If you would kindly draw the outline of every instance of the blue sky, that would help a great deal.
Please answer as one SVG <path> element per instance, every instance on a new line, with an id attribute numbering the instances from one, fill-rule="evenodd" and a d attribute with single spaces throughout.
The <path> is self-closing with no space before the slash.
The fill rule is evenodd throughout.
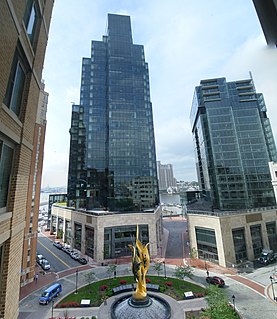
<path id="1" fill-rule="evenodd" d="M 149 65 L 151 98 L 153 107 L 157 160 L 173 164 L 175 178 L 188 181 L 196 180 L 195 161 L 189 115 L 194 89 L 202 79 L 225 77 L 230 81 L 249 78 L 249 71 L 252 72 L 257 92 L 263 92 L 268 109 L 268 113 L 276 140 L 277 112 L 276 78 L 277 72 L 277 50 L 267 47 L 258 18 L 251 0 L 197 0 L 193 1 L 181 0 L 162 1 L 158 0 L 79 0 L 56 0 L 54 5 L 43 74 L 45 89 L 49 94 L 43 175 L 42 186 L 62 186 L 67 184 L 67 177 L 69 154 L 69 133 L 72 102 L 79 103 L 79 95 L 82 57 L 89 57 L 91 40 L 101 40 L 106 31 L 108 13 L 131 15 L 131 19 L 134 43 L 144 45 L 146 61 Z"/>

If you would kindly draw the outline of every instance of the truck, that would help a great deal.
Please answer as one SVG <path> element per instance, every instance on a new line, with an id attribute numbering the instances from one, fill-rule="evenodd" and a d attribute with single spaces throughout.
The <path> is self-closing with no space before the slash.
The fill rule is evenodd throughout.
<path id="1" fill-rule="evenodd" d="M 273 250 L 265 249 L 263 249 L 261 255 L 258 259 L 261 264 L 267 265 L 274 261 L 276 258 L 276 254 L 274 254 Z"/>

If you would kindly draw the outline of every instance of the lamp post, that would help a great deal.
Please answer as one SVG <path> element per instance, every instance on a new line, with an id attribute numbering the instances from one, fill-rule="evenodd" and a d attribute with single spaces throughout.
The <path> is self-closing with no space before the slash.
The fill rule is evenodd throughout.
<path id="1" fill-rule="evenodd" d="M 166 271 L 166 267 L 165 260 L 163 261 L 164 269 L 164 278 L 166 279 L 167 278 Z"/>
<path id="2" fill-rule="evenodd" d="M 273 283 L 273 278 L 271 275 L 270 278 L 272 290 L 273 298 L 275 302 L 276 300 L 275 293 Z"/>
<path id="3" fill-rule="evenodd" d="M 233 305 L 235 311 L 235 295 L 232 295 Z"/>
<path id="4" fill-rule="evenodd" d="M 75 293 L 76 295 L 78 292 L 78 268 L 76 271 L 76 280 Z"/>
<path id="5" fill-rule="evenodd" d="M 52 299 L 51 310 L 51 318 L 54 318 L 53 315 L 54 301 L 54 299 Z"/>

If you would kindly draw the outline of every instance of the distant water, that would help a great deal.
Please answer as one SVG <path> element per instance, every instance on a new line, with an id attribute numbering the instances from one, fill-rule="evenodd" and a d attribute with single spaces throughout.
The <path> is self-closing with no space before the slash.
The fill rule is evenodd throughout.
<path id="1" fill-rule="evenodd" d="M 170 204 L 175 204 L 180 205 L 180 198 L 179 194 L 160 194 L 160 201 L 161 203 Z M 49 194 L 54 194 L 52 193 L 46 193 L 42 192 L 44 193 L 40 193 L 40 203 L 48 202 L 49 198 Z"/>
<path id="2" fill-rule="evenodd" d="M 49 198 L 49 194 L 54 194 L 52 193 L 47 193 L 41 192 L 40 195 L 40 203 L 48 202 Z"/>
<path id="3" fill-rule="evenodd" d="M 164 193 L 159 195 L 160 197 L 160 203 L 169 204 L 175 204 L 180 205 L 181 203 L 180 199 L 180 195 L 178 194 L 171 194 L 173 195 L 165 193 L 164 195 Z"/>

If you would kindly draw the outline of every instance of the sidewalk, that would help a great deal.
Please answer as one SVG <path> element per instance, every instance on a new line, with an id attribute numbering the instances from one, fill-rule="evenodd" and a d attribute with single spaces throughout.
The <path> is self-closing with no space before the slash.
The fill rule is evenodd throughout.
<path id="1" fill-rule="evenodd" d="M 52 272 L 43 274 L 39 273 L 38 281 L 34 281 L 20 288 L 20 295 L 19 300 L 21 301 L 22 300 L 30 294 L 35 291 L 40 289 L 45 286 L 50 285 L 55 282 L 59 279 L 75 273 L 78 268 L 79 272 L 93 268 L 93 266 L 88 264 L 86 265 L 81 265 L 77 267 L 65 270 L 61 272 L 57 273 Z"/>
<path id="2" fill-rule="evenodd" d="M 19 299 L 20 301 L 26 297 L 31 293 L 55 281 L 56 281 L 56 274 L 52 272 L 51 273 L 47 273 L 44 275 L 40 273 L 38 275 L 38 280 L 36 281 L 34 281 L 20 288 L 20 292 Z"/>

